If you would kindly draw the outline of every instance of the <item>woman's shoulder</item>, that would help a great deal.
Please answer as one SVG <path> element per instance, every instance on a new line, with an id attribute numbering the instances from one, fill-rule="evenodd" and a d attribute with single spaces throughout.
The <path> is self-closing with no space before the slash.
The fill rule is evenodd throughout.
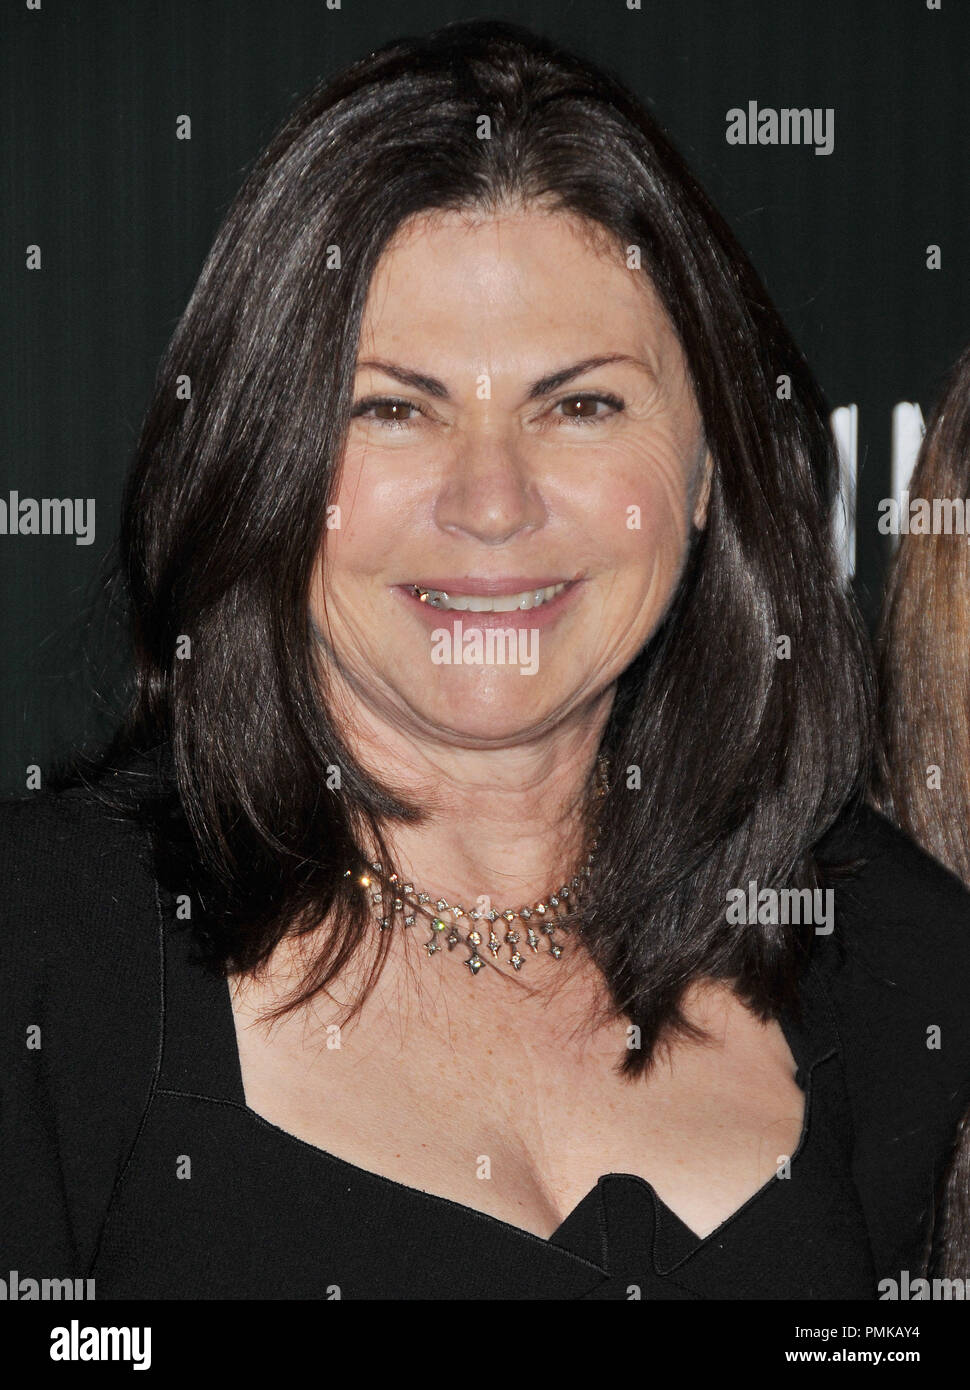
<path id="1" fill-rule="evenodd" d="M 853 1177 L 864 1206 L 880 1277 L 899 1277 L 901 1269 L 916 1271 L 924 1260 L 936 1202 L 937 1187 L 962 1113 L 970 1100 L 970 895 L 961 881 L 876 810 L 864 806 L 843 817 L 816 850 L 834 900 L 832 931 L 815 936 L 812 977 L 819 986 L 828 1020 L 820 1032 L 837 1040 L 851 1119 L 848 1128 Z"/>
<path id="2" fill-rule="evenodd" d="M 814 975 L 827 997 L 840 1044 L 856 1119 L 862 1131 L 902 1150 L 904 1136 L 924 1145 L 937 1161 L 970 1098 L 970 894 L 960 880 L 875 809 L 863 806 L 842 819 L 818 849 L 834 898 L 833 926 L 827 935 L 816 935 L 813 957 Z M 882 1149 L 881 1163 L 888 1162 L 888 1149 Z"/>
<path id="3" fill-rule="evenodd" d="M 70 1103 L 109 1078 L 120 1095 L 124 1074 L 157 1053 L 161 1022 L 162 918 L 147 829 L 98 784 L 0 799 L 0 1006 L 7 1024 L 3 1046 L 5 1079 L 51 1088 Z"/>
<path id="4" fill-rule="evenodd" d="M 19 1020 L 27 1030 L 42 1017 L 59 1045 L 59 1066 L 67 1071 L 82 1067 L 100 1043 L 117 1049 L 129 1037 L 151 1032 L 160 1009 L 162 915 L 149 831 L 100 785 L 78 785 L 56 791 L 0 799 L 0 994 L 7 1020 Z M 24 1040 L 15 1027 L 8 1035 L 17 1053 Z"/>
<path id="5" fill-rule="evenodd" d="M 3 942 L 8 950 L 21 942 L 42 956 L 52 949 L 79 948 L 90 962 L 107 954 L 116 962 L 153 934 L 159 916 L 150 839 L 146 827 L 102 784 L 78 784 L 60 790 L 0 798 L 0 914 Z"/>
<path id="6" fill-rule="evenodd" d="M 817 847 L 816 853 L 834 898 L 834 927 L 824 945 L 837 948 L 838 953 L 881 984 L 924 1002 L 953 1002 L 970 1019 L 966 1001 L 970 983 L 970 893 L 960 879 L 872 806 L 861 804 L 843 816 Z"/>

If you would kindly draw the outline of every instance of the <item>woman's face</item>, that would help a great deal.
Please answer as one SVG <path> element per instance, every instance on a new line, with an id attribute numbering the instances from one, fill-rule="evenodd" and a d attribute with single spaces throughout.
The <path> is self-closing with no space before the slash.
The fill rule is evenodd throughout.
<path id="1" fill-rule="evenodd" d="M 328 530 L 311 597 L 311 616 L 337 661 L 344 692 L 403 733 L 469 747 L 493 747 L 527 740 L 583 713 L 605 694 L 655 631 L 672 597 L 685 559 L 691 523 L 704 524 L 708 467 L 702 426 L 677 338 L 651 287 L 611 248 L 594 249 L 580 226 L 562 214 L 529 210 L 475 220 L 454 212 L 409 221 L 383 256 L 373 279 L 362 325 L 354 409 L 341 468 L 333 529 Z"/>

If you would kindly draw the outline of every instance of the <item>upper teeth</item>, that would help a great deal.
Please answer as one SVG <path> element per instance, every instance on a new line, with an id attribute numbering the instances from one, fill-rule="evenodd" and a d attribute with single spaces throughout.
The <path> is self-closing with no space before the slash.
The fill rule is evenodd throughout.
<path id="1" fill-rule="evenodd" d="M 566 587 L 566 581 L 552 586 L 505 596 L 486 596 L 451 594 L 444 591 L 423 588 L 420 584 L 412 587 L 418 598 L 437 608 L 477 612 L 508 612 L 535 608 L 555 597 Z"/>

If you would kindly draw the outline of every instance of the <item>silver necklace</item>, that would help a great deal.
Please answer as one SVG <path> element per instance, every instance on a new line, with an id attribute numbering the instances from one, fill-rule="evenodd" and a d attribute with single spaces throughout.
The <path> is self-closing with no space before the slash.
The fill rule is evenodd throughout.
<path id="1" fill-rule="evenodd" d="M 469 952 L 464 962 L 475 977 L 488 962 L 479 952 L 480 945 L 497 961 L 503 942 L 509 949 L 508 962 L 518 973 L 526 959 L 519 947 L 538 953 L 543 936 L 549 941 L 549 954 L 558 962 L 564 950 L 554 933 L 572 930 L 563 918 L 580 899 L 587 885 L 598 842 L 594 837 L 586 861 L 578 873 L 545 898 L 519 909 L 494 910 L 469 909 L 417 889 L 394 870 L 385 871 L 379 862 L 370 862 L 363 872 L 356 871 L 357 882 L 370 895 L 380 930 L 388 930 L 401 921 L 405 929 L 415 927 L 419 915 L 430 921 L 431 935 L 423 945 L 430 958 L 446 944 L 449 952 L 463 942 Z M 608 789 L 608 759 L 602 754 L 597 761 L 597 797 L 602 800 Z M 346 869 L 343 877 L 355 877 L 355 870 Z M 502 941 L 496 930 L 496 924 L 503 933 Z"/>

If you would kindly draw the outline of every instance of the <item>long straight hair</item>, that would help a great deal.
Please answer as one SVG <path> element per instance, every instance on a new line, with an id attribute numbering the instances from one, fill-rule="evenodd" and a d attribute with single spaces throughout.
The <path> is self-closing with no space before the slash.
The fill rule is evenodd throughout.
<path id="1" fill-rule="evenodd" d="M 890 572 L 878 635 L 879 695 L 879 751 L 874 791 L 882 809 L 912 838 L 970 886 L 970 547 L 963 527 L 950 533 L 907 533 L 902 538 Z M 960 501 L 970 513 L 970 346 L 950 370 L 930 417 L 908 490 L 913 499 Z M 943 1184 L 932 1253 L 932 1270 L 944 1277 L 965 1278 L 970 1267 L 970 1111 L 960 1126 Z"/>
<path id="2" fill-rule="evenodd" d="M 903 534 L 888 579 L 878 637 L 880 757 L 875 789 L 884 808 L 913 839 L 970 885 L 970 549 L 965 532 Z M 970 498 L 970 346 L 951 369 L 929 419 L 909 487 L 912 498 L 968 502 Z"/>
<path id="3" fill-rule="evenodd" d="M 715 466 L 708 515 L 663 624 L 621 676 L 602 745 L 615 774 L 598 816 L 600 845 L 582 918 L 586 947 L 607 982 L 612 1011 L 638 1026 L 640 1045 L 623 1058 L 624 1074 L 641 1074 L 662 1038 L 688 1028 L 679 1006 L 686 986 L 703 976 L 727 979 L 763 1018 L 795 1003 L 795 984 L 812 928 L 726 922 L 726 891 L 755 879 L 764 887 L 818 882 L 812 846 L 867 781 L 871 691 L 864 630 L 836 574 L 828 528 L 837 471 L 823 396 L 735 238 L 647 110 L 613 77 L 518 26 L 482 20 L 391 43 L 311 92 L 260 155 L 226 217 L 161 364 L 124 501 L 121 550 L 124 591 L 131 615 L 135 680 L 129 715 L 106 763 L 153 751 L 163 790 L 138 804 L 154 827 L 162 884 L 192 899 L 194 930 L 225 971 L 253 971 L 286 936 L 319 931 L 292 1009 L 326 986 L 356 954 L 374 950 L 357 1007 L 386 959 L 386 941 L 345 867 L 359 856 L 364 827 L 384 854 L 383 825 L 420 821 L 426 813 L 355 761 L 333 717 L 308 620 L 308 586 L 321 549 L 350 413 L 360 323 L 372 274 L 391 238 L 409 217 L 443 208 L 489 214 L 510 207 L 556 209 L 601 235 L 656 288 L 682 344 Z"/>

